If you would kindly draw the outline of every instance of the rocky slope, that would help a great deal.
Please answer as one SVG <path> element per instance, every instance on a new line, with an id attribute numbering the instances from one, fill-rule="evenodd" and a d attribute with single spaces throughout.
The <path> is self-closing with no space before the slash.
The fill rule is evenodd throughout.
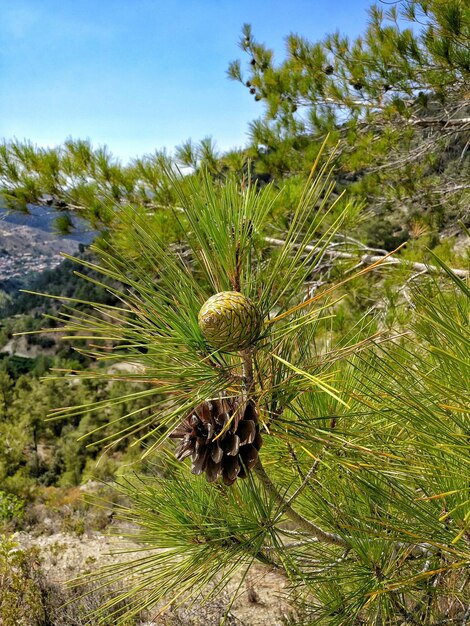
<path id="1" fill-rule="evenodd" d="M 54 224 L 57 213 L 44 207 L 30 207 L 30 213 L 9 213 L 4 209 L 0 209 L 0 281 L 15 279 L 20 280 L 26 275 L 32 272 L 39 272 L 57 266 L 62 260 L 61 253 L 75 254 L 81 243 L 89 243 L 93 238 L 94 234 L 82 229 L 69 236 L 61 236 L 56 232 Z"/>
<path id="2" fill-rule="evenodd" d="M 141 626 L 216 626 L 227 610 L 229 610 L 226 623 L 235 626 L 282 626 L 289 612 L 289 607 L 282 598 L 282 593 L 288 581 L 277 573 L 260 565 L 254 565 L 246 579 L 236 578 L 213 600 L 206 605 L 184 605 L 176 609 L 166 608 L 161 613 L 157 610 L 145 616 Z M 35 546 L 41 550 L 44 572 L 51 583 L 61 585 L 75 577 L 91 573 L 98 567 L 133 558 L 132 550 L 139 547 L 115 532 L 111 536 L 96 532 L 86 534 L 80 537 L 70 533 L 58 532 L 48 535 L 35 536 L 27 533 L 19 533 L 17 539 L 22 547 L 27 548 Z M 237 598 L 230 608 L 233 593 L 237 593 Z"/>

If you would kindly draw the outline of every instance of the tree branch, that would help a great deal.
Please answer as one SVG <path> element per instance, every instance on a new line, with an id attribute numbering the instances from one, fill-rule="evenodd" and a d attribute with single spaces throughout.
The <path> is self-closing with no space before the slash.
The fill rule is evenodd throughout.
<path id="1" fill-rule="evenodd" d="M 386 264 L 393 265 L 404 266 L 419 272 L 445 274 L 444 270 L 439 267 L 422 263 L 408 261 L 404 259 L 388 258 Z M 363 263 L 372 263 L 379 262 L 384 256 L 366 254 L 360 255 L 352 253 L 338 251 L 338 250 L 326 248 L 324 254 L 333 259 L 337 258 L 352 259 L 359 259 Z M 264 237 L 265 241 L 270 244 L 276 246 L 284 246 L 286 241 L 269 237 Z M 460 278 L 464 279 L 469 277 L 469 273 L 467 270 L 451 268 L 453 273 Z M 315 250 L 315 246 L 308 245 L 303 248 L 308 252 Z M 294 249 L 297 244 L 293 244 Z"/>
<path id="2" fill-rule="evenodd" d="M 326 531 L 322 529 L 302 516 L 293 509 L 278 491 L 265 471 L 260 460 L 256 463 L 254 470 L 264 487 L 273 497 L 284 513 L 303 530 L 307 532 L 319 541 L 330 544 L 350 548 L 349 543 L 339 535 Z"/>
<path id="3" fill-rule="evenodd" d="M 429 127 L 432 126 L 465 126 L 470 124 L 470 117 L 466 118 L 452 118 L 448 119 L 444 118 L 427 118 L 412 120 L 411 124 L 419 126 Z"/>

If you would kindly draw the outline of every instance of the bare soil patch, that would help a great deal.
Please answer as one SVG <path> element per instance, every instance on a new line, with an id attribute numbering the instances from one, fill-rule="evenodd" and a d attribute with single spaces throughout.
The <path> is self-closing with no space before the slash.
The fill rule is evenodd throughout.
<path id="1" fill-rule="evenodd" d="M 229 607 L 232 595 L 240 587 L 237 598 L 230 609 L 226 624 L 237 626 L 282 626 L 283 620 L 289 611 L 289 607 L 282 595 L 288 581 L 278 573 L 267 567 L 255 565 L 240 586 L 240 579 L 234 579 L 217 599 L 204 606 L 184 606 L 177 609 L 168 609 L 160 615 L 150 616 L 141 626 L 216 626 Z M 35 546 L 40 549 L 43 560 L 42 567 L 47 578 L 53 583 L 62 585 L 78 575 L 91 573 L 101 566 L 132 558 L 131 554 L 122 553 L 138 547 L 123 536 L 111 536 L 97 532 L 88 533 L 80 537 L 73 534 L 62 532 L 36 536 L 22 532 L 16 537 L 23 548 Z"/>

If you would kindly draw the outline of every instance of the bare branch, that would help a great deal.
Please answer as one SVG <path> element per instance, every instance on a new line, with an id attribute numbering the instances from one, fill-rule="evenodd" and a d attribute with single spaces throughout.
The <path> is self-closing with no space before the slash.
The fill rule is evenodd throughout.
<path id="1" fill-rule="evenodd" d="M 453 118 L 449 119 L 443 118 L 425 118 L 413 120 L 410 123 L 414 125 L 427 127 L 434 126 L 465 126 L 470 124 L 470 117 L 468 118 Z"/>
<path id="2" fill-rule="evenodd" d="M 404 259 L 393 258 L 388 258 L 384 265 L 392 265 L 408 267 L 418 272 L 428 273 L 445 274 L 444 270 L 439 267 L 422 263 L 408 261 Z M 324 254 L 333 259 L 337 258 L 350 259 L 358 259 L 363 263 L 375 263 L 384 258 L 382 255 L 376 255 L 364 254 L 360 255 L 352 253 L 339 251 L 335 249 L 326 248 Z M 286 241 L 269 237 L 264 237 L 265 241 L 270 244 L 276 246 L 284 246 Z M 467 270 L 451 268 L 453 273 L 460 278 L 465 279 L 469 277 L 469 273 Z M 313 251 L 316 247 L 308 245 L 303 248 L 308 252 Z M 293 248 L 297 247 L 293 243 Z"/>

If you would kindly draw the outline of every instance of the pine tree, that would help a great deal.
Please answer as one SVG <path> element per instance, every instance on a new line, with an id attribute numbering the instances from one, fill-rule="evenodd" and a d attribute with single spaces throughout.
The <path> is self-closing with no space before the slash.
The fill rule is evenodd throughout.
<path id="1" fill-rule="evenodd" d="M 370 233 L 376 245 L 396 245 L 399 238 L 405 239 L 414 221 L 419 220 L 437 229 L 454 224 L 456 219 L 468 220 L 469 172 L 468 140 L 470 125 L 470 108 L 468 102 L 470 83 L 470 5 L 464 0 L 405 0 L 388 6 L 373 5 L 369 11 L 369 23 L 363 35 L 353 39 L 335 33 L 318 42 L 293 34 L 288 37 L 286 59 L 276 65 L 272 50 L 256 40 L 249 25 L 244 26 L 240 44 L 248 59 L 244 73 L 240 60 L 233 62 L 228 69 L 229 76 L 245 85 L 265 107 L 264 117 L 251 123 L 252 150 L 259 171 L 275 177 L 308 170 L 322 140 L 328 135 L 331 147 L 339 141 L 338 183 L 365 198 L 381 219 L 373 223 L 375 231 L 383 229 L 383 221 L 390 218 L 389 233 Z M 392 231 L 402 232 L 392 242 Z"/>
<path id="2" fill-rule="evenodd" d="M 174 202 L 164 171 L 171 161 L 164 151 L 143 157 L 125 166 L 104 147 L 94 148 L 89 141 L 69 139 L 57 148 L 40 149 L 29 142 L 4 141 L 0 146 L 0 185 L 2 201 L 7 208 L 27 212 L 30 204 L 50 207 L 58 212 L 57 230 L 66 234 L 74 227 L 73 217 L 84 218 L 93 229 L 104 232 L 112 226 L 116 208 L 123 204 L 142 206 L 158 215 L 161 210 Z"/>
<path id="3" fill-rule="evenodd" d="M 124 287 L 105 287 L 119 298 L 121 305 L 94 304 L 94 314 L 68 305 L 62 316 L 69 332 L 88 338 L 90 355 L 105 363 L 119 357 L 138 366 L 127 378 L 150 385 L 121 399 L 128 404 L 138 400 L 139 408 L 126 415 L 127 425 L 114 437 L 130 436 L 146 444 L 145 458 L 167 460 L 164 476 L 128 476 L 119 487 L 131 500 L 131 506 L 121 508 L 120 517 L 139 527 L 133 539 L 142 545 L 134 560 L 100 569 L 95 581 L 127 578 L 127 590 L 107 600 L 106 608 L 116 607 L 116 623 L 144 609 L 215 597 L 238 571 L 243 578 L 256 561 L 276 570 L 290 582 L 293 603 L 301 613 L 291 623 L 340 625 L 434 624 L 450 616 L 464 620 L 469 602 L 467 580 L 470 561 L 468 474 L 468 389 L 461 382 L 468 379 L 470 291 L 464 282 L 441 264 L 449 280 L 438 277 L 414 297 L 414 307 L 407 314 L 408 333 L 393 337 L 369 315 L 337 333 L 331 323 L 343 290 L 354 276 L 311 292 L 306 283 L 329 243 L 355 208 L 348 204 L 336 213 L 331 174 L 325 166 L 304 191 L 281 248 L 268 247 L 270 188 L 215 182 L 205 175 L 188 181 L 169 174 L 180 207 L 181 244 L 170 246 L 148 227 L 145 215 L 122 208 L 117 216 L 133 245 L 112 250 L 97 249 L 101 262 L 92 268 Z M 82 408 L 100 414 L 110 403 L 106 399 Z M 86 377 L 117 379 L 104 369 L 92 369 Z M 124 595 L 127 599 L 125 616 L 118 607 Z M 64 416 L 80 412 L 80 407 L 61 411 Z M 359 271 L 363 275 L 378 267 L 376 263 Z M 152 414 L 142 414 L 143 398 Z"/>
<path id="4" fill-rule="evenodd" d="M 28 203 L 43 203 L 60 211 L 59 227 L 67 231 L 76 211 L 102 232 L 92 258 L 78 259 L 91 286 L 99 285 L 111 298 L 87 303 L 86 297 L 68 299 L 58 318 L 96 365 L 82 375 L 88 380 L 121 382 L 123 375 L 101 367 L 121 359 L 136 365 L 124 378 L 137 386 L 120 394 L 117 384 L 108 397 L 53 412 L 73 420 L 86 412 L 93 442 L 101 446 L 130 440 L 164 471 L 155 476 L 126 476 L 119 486 L 132 503 L 121 509 L 121 518 L 135 525 L 142 550 L 129 562 L 100 570 L 95 581 L 125 577 L 128 590 L 106 601 L 120 622 L 123 595 L 128 612 L 216 596 L 236 573 L 243 578 L 255 562 L 277 570 L 290 584 L 294 623 L 338 626 L 465 623 L 469 617 L 470 518 L 468 428 L 470 338 L 468 272 L 453 272 L 435 255 L 428 253 L 436 272 L 404 263 L 395 266 L 383 251 L 365 249 L 358 258 L 344 247 L 362 205 L 338 193 L 344 185 L 374 206 L 381 226 L 391 203 L 400 200 L 397 224 L 436 220 L 449 203 L 456 203 L 450 218 L 466 217 L 468 40 L 469 14 L 464 0 L 402 3 L 407 17 L 422 27 L 407 30 L 393 6 L 386 14 L 374 7 L 365 37 L 350 42 L 337 34 L 316 45 L 291 35 L 287 60 L 276 68 L 270 50 L 257 42 L 246 26 L 241 45 L 250 54 L 248 87 L 267 108 L 265 119 L 252 124 L 253 144 L 249 150 L 221 155 L 211 139 L 181 145 L 175 157 L 194 173 L 179 177 L 168 155 L 160 152 L 123 166 L 106 150 L 73 140 L 52 151 L 10 141 L 0 148 L 0 173 L 3 197 L 12 208 L 27 210 Z M 388 283 L 385 268 L 374 281 L 371 272 L 385 267 L 387 261 L 399 276 Z M 387 247 L 397 239 L 393 222 L 380 236 Z M 320 152 L 324 136 L 328 149 L 339 142 L 338 153 Z M 230 67 L 231 76 L 243 81 L 240 64 Z M 340 301 L 347 297 L 358 304 L 353 312 Z M 272 178 L 275 184 L 257 186 L 252 180 Z M 313 160 L 319 176 L 307 175 Z M 425 213 L 436 204 L 433 217 Z"/>
<path id="5" fill-rule="evenodd" d="M 271 179 L 281 186 L 298 175 L 298 194 L 326 136 L 337 157 L 337 191 L 345 189 L 365 201 L 376 219 L 369 220 L 359 235 L 370 245 L 391 250 L 417 230 L 427 229 L 436 235 L 445 228 L 454 235 L 458 219 L 468 224 L 469 173 L 468 138 L 470 114 L 468 102 L 470 66 L 470 10 L 465 0 L 405 0 L 386 8 L 373 4 L 365 34 L 352 40 L 337 33 L 315 43 L 300 35 L 288 36 L 286 60 L 276 65 L 272 50 L 256 40 L 249 25 L 244 26 L 240 45 L 249 58 L 245 73 L 239 60 L 230 64 L 228 77 L 240 81 L 265 108 L 264 116 L 250 124 L 251 143 L 248 148 L 221 153 L 210 136 L 198 142 L 188 140 L 176 149 L 175 158 L 181 167 L 206 170 L 217 179 L 233 172 L 242 179 L 249 174 L 264 182 Z M 163 150 L 123 165 L 105 148 L 93 149 L 91 142 L 70 139 L 56 149 L 39 149 L 28 143 L 5 141 L 0 147 L 0 185 L 4 204 L 15 209 L 27 210 L 28 203 L 48 205 L 58 210 L 57 229 L 67 233 L 73 226 L 73 212 L 88 220 L 95 229 L 111 228 L 116 205 L 125 203 L 145 207 L 157 216 L 169 237 L 175 234 L 165 209 L 176 202 L 164 173 L 171 159 Z"/>

